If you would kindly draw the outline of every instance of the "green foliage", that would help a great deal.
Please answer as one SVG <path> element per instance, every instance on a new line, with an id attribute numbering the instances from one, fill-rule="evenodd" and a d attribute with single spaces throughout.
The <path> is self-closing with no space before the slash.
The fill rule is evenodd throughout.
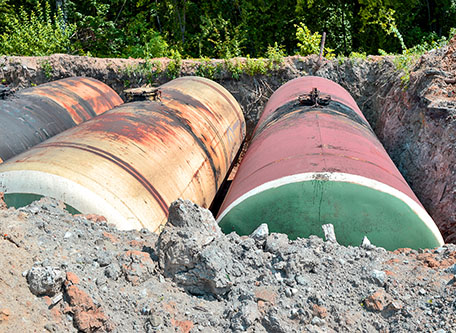
<path id="1" fill-rule="evenodd" d="M 297 45 L 299 48 L 298 54 L 305 56 L 313 54 L 319 54 L 320 50 L 320 46 L 322 37 L 318 32 L 312 33 L 308 27 L 301 22 L 300 25 L 296 25 L 296 37 L 298 41 Z M 331 59 L 335 58 L 334 49 L 325 47 L 324 50 L 324 55 L 327 59 Z"/>
<path id="2" fill-rule="evenodd" d="M 350 59 L 354 59 L 365 60 L 367 59 L 367 54 L 364 52 L 351 52 L 349 56 Z"/>
<path id="3" fill-rule="evenodd" d="M 280 46 L 279 47 L 276 41 L 273 46 L 268 46 L 267 53 L 266 51 L 266 56 L 268 60 L 268 64 L 267 66 L 269 70 L 278 70 L 283 62 L 283 58 L 285 55 L 284 47 L 282 45 Z"/>
<path id="4" fill-rule="evenodd" d="M 406 90 L 408 87 L 410 79 L 410 74 L 413 68 L 417 62 L 419 58 L 419 54 L 414 54 L 408 53 L 410 54 L 404 54 L 394 57 L 393 62 L 397 70 L 402 73 L 401 77 L 400 77 L 402 84 L 403 89 Z"/>
<path id="5" fill-rule="evenodd" d="M 224 19 L 219 12 L 218 17 L 212 18 L 205 16 L 201 17 L 202 22 L 200 26 L 201 30 L 201 33 L 196 35 L 195 38 L 198 44 L 199 54 L 201 56 L 205 55 L 210 57 L 227 58 L 239 56 L 241 55 L 242 45 L 245 40 L 245 32 L 241 26 L 232 27 L 229 21 Z"/>
<path id="6" fill-rule="evenodd" d="M 244 73 L 251 76 L 258 75 L 264 75 L 268 73 L 268 65 L 266 60 L 261 58 L 259 59 L 252 59 L 248 54 L 245 61 L 241 66 L 241 68 Z"/>
<path id="7" fill-rule="evenodd" d="M 151 59 L 147 59 L 143 62 L 141 62 L 136 65 L 128 65 L 123 68 L 122 72 L 129 77 L 133 77 L 137 79 L 136 84 L 141 85 L 139 84 L 145 83 L 150 85 L 153 84 L 158 77 L 163 71 L 163 69 L 160 61 L 157 60 L 153 61 L 149 60 Z M 124 84 L 127 88 L 132 84 L 128 79 Z"/>
<path id="8" fill-rule="evenodd" d="M 68 52 L 71 44 L 70 39 L 75 30 L 74 24 L 65 24 L 63 20 L 63 15 L 60 10 L 54 15 L 52 15 L 49 3 L 45 2 L 43 7 L 41 3 L 37 1 L 35 9 L 29 13 L 22 7 L 19 8 L 19 12 L 10 16 L 5 28 L 5 32 L 0 35 L 0 54 L 7 55 L 30 56 L 40 56 L 49 55 L 55 53 L 63 53 Z"/>
<path id="9" fill-rule="evenodd" d="M 224 59 L 224 68 L 230 73 L 231 73 L 232 78 L 236 80 L 239 80 L 241 75 L 243 72 L 242 65 L 239 61 L 238 59 Z"/>
<path id="10" fill-rule="evenodd" d="M 170 61 L 167 67 L 166 74 L 169 78 L 174 79 L 180 76 L 181 72 L 182 62 L 182 57 L 179 51 L 171 50 L 170 57 Z"/>
<path id="11" fill-rule="evenodd" d="M 54 70 L 52 66 L 48 60 L 45 60 L 40 63 L 41 67 L 43 70 L 45 76 L 48 80 L 52 78 L 53 72 Z"/>
<path id="12" fill-rule="evenodd" d="M 220 73 L 220 67 L 215 65 L 212 63 L 210 58 L 202 58 L 197 66 L 196 75 L 199 76 L 211 79 L 214 79 L 216 74 Z"/>
<path id="13" fill-rule="evenodd" d="M 267 70 L 280 68 L 278 60 L 287 54 L 318 54 L 322 33 L 326 32 L 325 58 L 332 58 L 335 54 L 347 56 L 352 52 L 375 54 L 380 49 L 389 54 L 406 52 L 419 53 L 442 45 L 442 38 L 448 36 L 452 27 L 456 27 L 456 0 L 423 1 L 379 0 L 318 0 L 290 0 L 274 1 L 252 0 L 222 0 L 218 1 L 172 0 L 153 1 L 143 0 L 70 0 L 58 1 L 63 5 L 57 10 L 56 2 L 44 0 L 0 0 L 0 52 L 4 54 L 40 55 L 61 52 L 102 57 L 128 57 L 148 59 L 167 56 L 178 51 L 181 58 L 219 58 L 228 59 L 249 54 L 254 58 L 265 57 Z M 178 75 L 179 59 L 174 59 L 170 76 Z M 207 70 L 207 75 L 211 74 L 207 64 L 202 64 L 201 70 Z M 261 64 L 251 64 L 248 68 L 261 67 Z M 234 66 L 234 76 L 238 75 L 238 66 Z"/>
<path id="14" fill-rule="evenodd" d="M 295 25 L 296 29 L 296 38 L 298 41 L 297 45 L 299 48 L 299 54 L 303 56 L 314 54 L 318 54 L 320 46 L 321 38 L 322 36 L 318 32 L 312 33 L 308 27 L 302 22 L 298 25 Z"/>

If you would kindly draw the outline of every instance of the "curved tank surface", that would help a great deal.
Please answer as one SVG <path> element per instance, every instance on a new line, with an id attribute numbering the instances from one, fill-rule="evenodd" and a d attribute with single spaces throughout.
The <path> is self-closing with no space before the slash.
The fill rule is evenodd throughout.
<path id="1" fill-rule="evenodd" d="M 249 234 L 262 223 L 268 223 L 270 231 L 286 233 L 292 238 L 316 235 L 323 237 L 322 224 L 333 223 L 338 242 L 347 245 L 360 245 L 365 235 L 375 245 L 391 249 L 403 247 L 418 248 L 436 247 L 444 243 L 440 232 L 387 154 L 350 94 L 338 84 L 323 78 L 309 76 L 292 80 L 280 87 L 270 98 L 255 130 L 252 141 L 241 164 L 219 212 L 218 221 L 224 232 L 236 231 L 241 234 Z"/>
<path id="2" fill-rule="evenodd" d="M 81 77 L 72 77 L 47 83 L 20 91 L 8 100 L 0 101 L 0 163 L 20 153 L 53 136 L 107 111 L 123 103 L 121 99 L 115 91 L 105 84 L 93 78 Z"/>
<path id="3" fill-rule="evenodd" d="M 245 125 L 243 115 L 239 105 L 229 92 L 215 82 L 200 77 L 184 77 L 169 82 L 159 87 L 155 100 L 127 103 L 65 132 L 0 165 L 0 191 L 5 192 L 5 201 L 12 206 L 23 205 L 39 196 L 48 196 L 60 199 L 79 212 L 100 214 L 122 229 L 136 229 L 147 228 L 152 231 L 158 231 L 167 218 L 169 205 L 178 198 L 189 199 L 205 208 L 209 206 L 230 167 L 245 136 Z"/>

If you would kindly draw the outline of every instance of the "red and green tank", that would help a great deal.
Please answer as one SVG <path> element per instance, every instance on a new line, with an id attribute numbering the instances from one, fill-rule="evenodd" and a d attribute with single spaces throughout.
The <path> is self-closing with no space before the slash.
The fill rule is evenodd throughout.
<path id="1" fill-rule="evenodd" d="M 437 227 L 406 182 L 379 141 L 351 95 L 343 88 L 334 82 L 320 77 L 307 76 L 292 80 L 280 87 L 271 97 L 254 131 L 253 138 L 222 205 L 217 219 L 224 232 L 235 231 L 242 235 L 251 233 L 262 223 L 267 223 L 270 231 L 285 233 L 292 239 L 314 235 L 323 237 L 322 224 L 333 224 L 338 242 L 345 245 L 360 245 L 365 235 L 375 245 L 391 250 L 399 248 L 431 248 L 443 245 L 443 239 Z"/>

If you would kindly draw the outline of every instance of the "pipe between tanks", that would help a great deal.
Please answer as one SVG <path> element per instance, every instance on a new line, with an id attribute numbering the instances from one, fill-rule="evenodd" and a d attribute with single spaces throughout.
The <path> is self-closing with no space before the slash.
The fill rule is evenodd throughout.
<path id="1" fill-rule="evenodd" d="M 439 246 L 444 243 L 441 234 L 390 158 L 349 93 L 339 85 L 329 80 L 317 77 L 302 77 L 286 83 L 271 96 L 253 134 L 253 138 L 222 205 L 217 219 L 224 232 L 236 231 L 241 234 L 249 234 L 262 223 L 267 222 L 271 231 L 286 233 L 292 238 L 316 235 L 323 237 L 322 224 L 333 223 L 338 242 L 347 245 L 359 245 L 365 235 L 375 245 L 391 249 L 402 247 L 418 248 Z M 306 100 L 315 89 L 321 98 L 321 104 L 316 103 L 317 98 Z M 322 98 L 328 94 L 332 99 Z"/>
<path id="2" fill-rule="evenodd" d="M 18 156 L 0 165 L 0 191 L 5 192 L 5 202 L 25 205 L 32 195 L 50 196 L 61 200 L 81 213 L 93 213 L 102 215 L 122 229 L 135 229 L 146 228 L 157 232 L 167 219 L 169 205 L 178 198 L 189 199 L 204 207 L 209 207 L 243 141 L 245 134 L 245 123 L 240 106 L 229 92 L 215 82 L 200 77 L 184 77 L 169 82 L 159 87 L 160 96 L 158 100 L 127 103 L 66 131 Z"/>
<path id="3" fill-rule="evenodd" d="M 20 91 L 8 100 L 0 101 L 0 163 L 69 128 L 73 127 L 123 103 L 120 97 L 110 87 L 95 79 L 82 77 L 74 77 L 55 81 Z"/>

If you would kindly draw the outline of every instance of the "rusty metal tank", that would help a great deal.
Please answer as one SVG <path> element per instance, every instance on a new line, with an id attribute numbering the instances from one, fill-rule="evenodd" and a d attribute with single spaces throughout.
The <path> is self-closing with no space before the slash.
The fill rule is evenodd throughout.
<path id="1" fill-rule="evenodd" d="M 123 103 L 122 99 L 107 85 L 95 79 L 83 77 L 72 77 L 47 83 L 20 91 L 8 100 L 0 101 L 0 163 L 65 130 L 92 118 Z"/>
<path id="2" fill-rule="evenodd" d="M 375 245 L 391 249 L 402 247 L 419 248 L 435 247 L 443 244 L 442 236 L 432 219 L 422 206 L 382 146 L 350 94 L 338 84 L 323 78 L 307 76 L 290 81 L 278 89 L 269 100 L 254 132 L 252 141 L 239 168 L 218 215 L 218 222 L 225 232 L 236 231 L 241 234 L 250 234 L 260 223 L 268 223 L 270 231 L 286 233 L 292 238 L 316 235 L 323 237 L 322 224 L 333 223 L 338 241 L 346 245 L 359 245 L 365 235 Z"/>
<path id="3" fill-rule="evenodd" d="M 245 123 L 240 106 L 230 93 L 217 83 L 200 77 L 184 77 L 169 82 L 159 87 L 155 100 L 127 103 L 65 132 L 0 165 L 0 192 L 5 192 L 5 201 L 11 205 L 22 205 L 40 196 L 48 196 L 60 199 L 79 212 L 100 214 L 122 229 L 136 229 L 145 228 L 157 232 L 166 221 L 170 203 L 178 198 L 189 199 L 204 207 L 208 207 L 224 179 L 240 147 L 245 135 Z"/>

